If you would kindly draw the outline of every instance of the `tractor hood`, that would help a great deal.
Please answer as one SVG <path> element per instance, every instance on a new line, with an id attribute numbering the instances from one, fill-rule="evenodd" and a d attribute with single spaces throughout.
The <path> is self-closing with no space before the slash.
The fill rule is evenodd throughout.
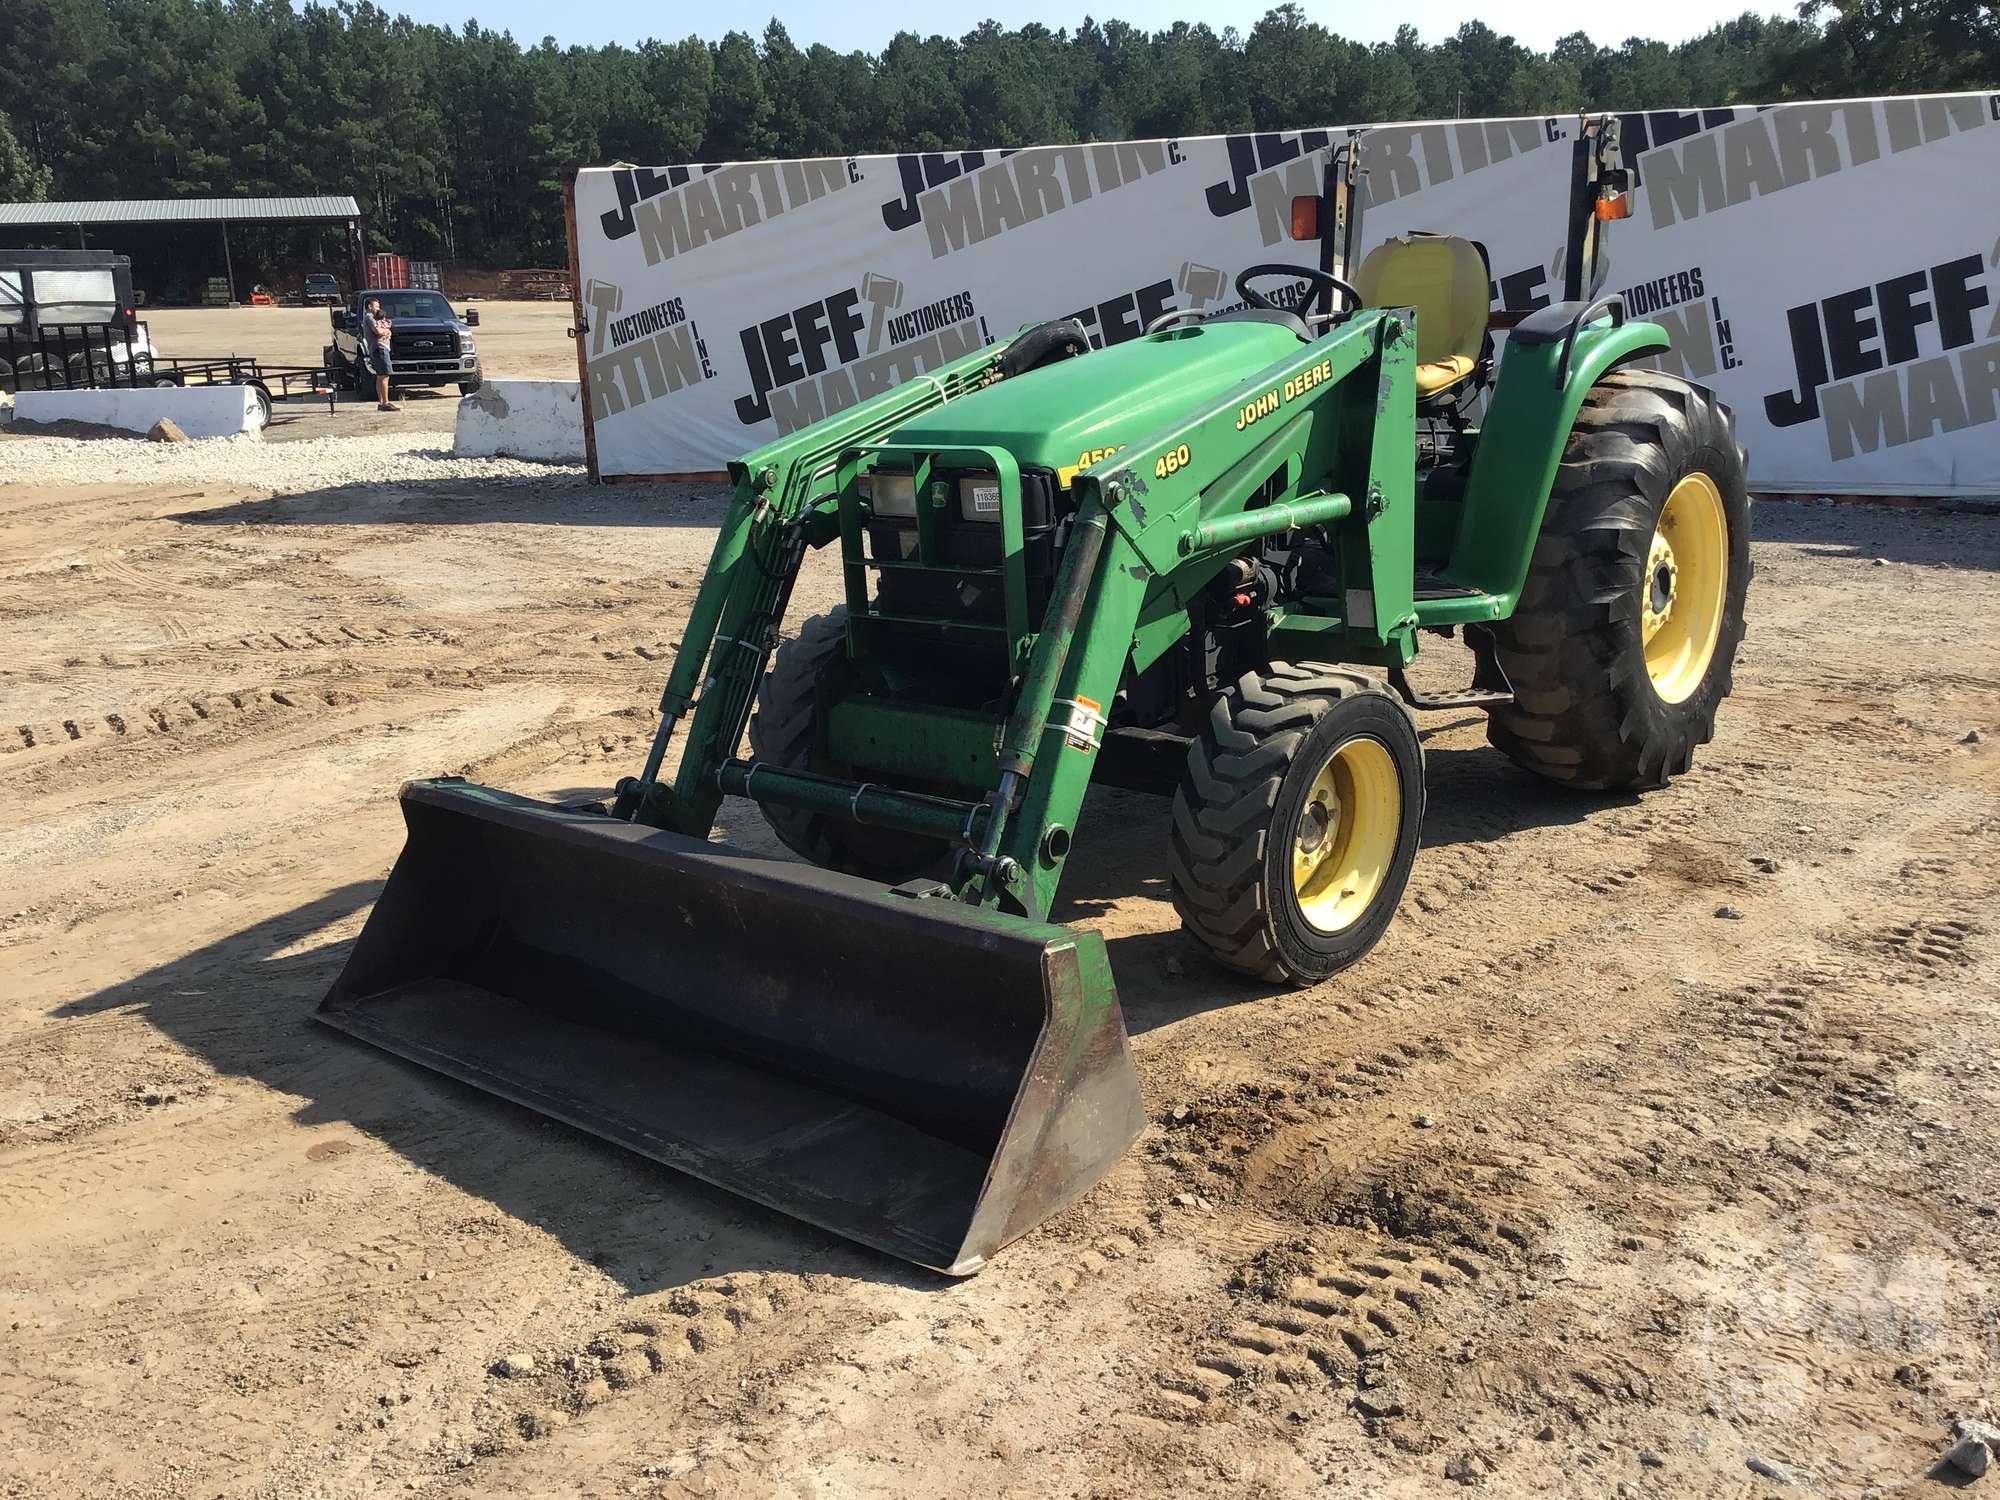
<path id="1" fill-rule="evenodd" d="M 972 444 L 1007 448 L 1021 466 L 1056 470 L 1066 483 L 1076 470 L 1185 416 L 1192 404 L 1215 400 L 1300 347 L 1296 333 L 1277 324 L 1245 321 L 1184 326 L 1051 364 L 934 408 L 897 428 L 892 442 L 939 449 Z"/>

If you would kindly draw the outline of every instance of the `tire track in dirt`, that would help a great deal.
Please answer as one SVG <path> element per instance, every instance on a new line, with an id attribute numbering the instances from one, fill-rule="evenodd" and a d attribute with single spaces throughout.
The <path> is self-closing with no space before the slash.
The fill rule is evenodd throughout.
<path id="1" fill-rule="evenodd" d="M 1715 1285 L 1756 1288 L 1770 1234 L 1849 1196 L 1872 1221 L 1901 1159 L 1879 1147 L 1929 1125 L 1928 1047 L 1969 1043 L 1973 993 L 1993 974 L 1990 746 L 1961 749 L 1928 691 L 1995 695 L 1972 650 L 1945 633 L 1983 574 L 1909 593 L 1943 644 L 1905 668 L 1832 629 L 1836 591 L 1771 621 L 1696 775 L 1644 800 L 1555 799 L 1479 747 L 1476 723 L 1430 736 L 1434 831 L 1388 939 L 1363 968 L 1306 995 L 1250 995 L 1207 980 L 1142 880 L 1117 887 L 1089 914 L 1114 940 L 1152 1126 L 1112 1178 L 974 1282 L 942 1288 L 692 1193 L 636 1210 L 653 1178 L 477 1102 L 414 1108 L 429 1087 L 400 1065 L 343 1054 L 305 1021 L 359 913 L 280 919 L 383 872 L 395 850 L 393 783 L 408 761 L 516 785 L 592 787 L 633 766 L 687 601 L 669 564 L 606 582 L 548 527 L 485 530 L 496 605 L 423 591 L 425 526 L 327 526 L 162 524 L 109 497 L 30 524 L 116 551 L 138 581 L 9 527 L 0 574 L 0 705 L 1 788 L 83 832 L 75 854 L 37 868 L 26 920 L 0 909 L 0 956 L 24 997 L 0 1023 L 0 1088 L 87 1095 L 78 1111 L 0 1149 L 0 1213 L 40 1306 L 22 1309 L 24 1366 L 0 1374 L 0 1419 L 38 1466 L 31 1493 L 122 1492 L 177 1473 L 190 1492 L 787 1493 L 796 1490 L 1303 1493 L 1310 1483 L 1258 1475 L 1245 1456 L 1300 1453 L 1329 1490 L 1432 1493 L 1456 1447 L 1519 1435 L 1513 1490 L 1616 1489 L 1597 1453 L 1702 1437 L 1723 1467 L 1622 1475 L 1643 1493 L 1730 1494 L 1744 1484 L 1735 1429 L 1699 1426 L 1704 1393 L 1769 1373 L 1829 1393 L 1798 1425 L 1812 1443 L 1904 1429 L 1868 1370 L 1783 1323 L 1742 1318 L 1758 1349 L 1699 1316 Z M 353 691 L 361 702 L 217 710 L 214 689 Z M 1151 869 L 1151 820 L 1138 810 L 1117 860 Z M 1806 1324 L 1845 1312 L 1837 1279 L 1800 1299 Z M 520 1348 L 537 1355 L 533 1377 L 492 1377 L 489 1362 Z M 599 554 L 654 546 L 659 533 L 625 530 L 592 541 Z M 42 647 L 39 631 L 89 627 L 104 639 Z M 51 1018 L 79 990 L 117 1008 Z M 136 1103 L 129 1086 L 152 1079 L 173 1102 Z"/>
<path id="2" fill-rule="evenodd" d="M 824 1277 L 808 1273 L 743 1271 L 689 1282 L 673 1290 L 632 1300 L 618 1317 L 550 1343 L 534 1340 L 533 1369 L 502 1378 L 477 1369 L 484 1393 L 407 1436 L 383 1435 L 364 1420 L 340 1423 L 331 1441 L 311 1453 L 313 1474 L 358 1485 L 387 1463 L 398 1473 L 421 1473 L 434 1493 L 593 1494 L 599 1487 L 646 1471 L 670 1471 L 689 1424 L 726 1406 L 755 1411 L 778 1381 L 818 1368 L 840 1343 L 877 1320 Z M 782 1367 L 768 1364 L 763 1353 L 769 1342 L 784 1348 Z M 746 1462 L 745 1442 L 728 1462 L 732 1466 Z"/>
<path id="3" fill-rule="evenodd" d="M 1844 949 L 1888 958 L 1921 975 L 1967 964 L 1964 945 L 1978 924 L 1946 914 L 1853 937 L 1836 927 L 1807 948 L 1832 964 L 1715 996 L 1705 985 L 1683 983 L 1664 1007 L 1641 999 L 1595 1015 L 1510 1015 L 1505 1000 L 1526 985 L 1558 992 L 1586 987 L 1603 965 L 1582 933 L 1600 920 L 1591 907 L 1515 954 L 1457 968 L 1433 964 L 1436 946 L 1417 957 L 1424 978 L 1340 1003 L 1343 1046 L 1357 1053 L 1325 1074 L 1299 1061 L 1283 1069 L 1306 1086 L 1254 1101 L 1191 1153 L 1153 1146 L 1170 1170 L 1184 1171 L 1197 1160 L 1241 1190 L 1237 1240 L 1275 1242 L 1301 1225 L 1365 1211 L 1440 1148 L 1436 1137 L 1409 1130 L 1413 1107 L 1448 1096 L 1453 1115 L 1480 1120 L 1465 1166 L 1477 1189 L 1452 1201 L 1489 1208 L 1427 1246 L 1396 1238 L 1295 1268 L 1271 1297 L 1282 1305 L 1274 1315 L 1224 1318 L 1207 1353 L 1159 1380 L 1165 1406 L 1198 1412 L 1219 1394 L 1267 1374 L 1295 1386 L 1378 1356 L 1427 1299 L 1394 1269 L 1428 1252 L 1432 1295 L 1481 1279 L 1531 1246 L 1550 1204 L 1590 1202 L 1615 1189 L 1621 1213 L 1663 1233 L 1700 1202 L 1658 1188 L 1677 1171 L 1700 1178 L 1710 1199 L 1729 1205 L 1748 1193 L 1777 1211 L 1796 1211 L 1806 1199 L 1802 1156 L 1732 1153 L 1720 1146 L 1774 1104 L 1801 1098 L 1819 1144 L 1838 1139 L 1860 1112 L 1888 1103 L 1892 1070 L 1909 1050 L 1882 1031 L 1879 1015 L 1829 1021 L 1855 1009 Z M 1649 857 L 1639 863 L 1573 861 L 1560 882 L 1619 904 L 1622 925 L 1643 930 L 1655 951 L 1693 940 L 1686 886 L 1745 889 L 1752 880 L 1666 832 L 1685 821 L 1666 795 L 1606 822 L 1592 852 L 1615 859 L 1624 840 L 1644 835 Z M 1548 1133 L 1526 1150 L 1502 1146 L 1509 1100 L 1591 1098 L 1590 1076 L 1568 1076 L 1609 1041 L 1622 1052 L 1690 1030 L 1710 1032 L 1730 1045 L 1705 1049 L 1704 1071 L 1731 1112 L 1689 1108 L 1676 1061 L 1659 1062 L 1650 1081 L 1593 1061 L 1585 1066 L 1616 1079 L 1616 1094 L 1600 1095 L 1586 1134 Z M 1458 1012 L 1447 1035 L 1413 1039 L 1397 1014 L 1411 987 L 1430 1004 L 1477 994 L 1502 998 Z M 1436 1259 L 1448 1249 L 1489 1256 L 1452 1278 Z M 1941 885 L 1962 874 L 1958 863 L 1939 859 L 1929 869 Z M 1855 915 L 1875 909 L 1873 888 L 1849 895 Z M 1240 1166 L 1218 1174 L 1214 1164 L 1234 1158 Z"/>
<path id="4" fill-rule="evenodd" d="M 544 618 L 532 628 L 487 633 L 477 640 L 424 625 L 390 627 L 371 622 L 372 638 L 354 624 L 343 625 L 337 638 L 330 629 L 301 628 L 234 640 L 234 655 L 264 661 L 310 655 L 318 660 L 275 678 L 254 673 L 197 692 L 126 700 L 119 708 L 0 724 L 0 776 L 31 771 L 42 777 L 83 774 L 85 763 L 77 760 L 56 773 L 49 763 L 121 746 L 121 741 L 218 729 L 239 733 L 275 708 L 308 712 L 356 705 L 369 696 L 417 697 L 428 703 L 434 693 L 481 691 L 498 678 L 524 673 L 532 681 L 611 686 L 649 713 L 655 674 L 674 643 L 599 631 L 582 647 L 573 625 L 551 624 Z M 185 674 L 157 670 L 148 656 L 143 678 L 184 680 Z M 203 674 L 226 675 L 226 662 L 201 660 Z M 206 644 L 212 657 L 230 656 L 212 641 Z M 357 635 L 370 654 L 361 653 L 347 637 Z M 393 663 L 375 659 L 385 652 L 397 658 Z"/>
<path id="5" fill-rule="evenodd" d="M 379 690 L 381 684 L 343 678 L 328 682 L 287 677 L 278 683 L 202 692 L 175 698 L 155 699 L 121 711 L 15 725 L 11 737 L 0 735 L 0 774 L 32 766 L 39 769 L 65 754 L 85 754 L 104 749 L 108 742 L 144 736 L 181 735 L 207 727 L 240 731 L 260 717 L 275 718 L 274 709 L 310 714 L 362 703 L 363 689 Z M 34 749 L 45 752 L 10 766 L 3 758 Z"/>
<path id="6" fill-rule="evenodd" d="M 1481 1112 L 1477 1123 L 1392 1164 L 1329 1201 L 1312 1202 L 1312 1184 L 1292 1179 L 1285 1189 L 1301 1198 L 1303 1236 L 1262 1253 L 1236 1272 L 1232 1303 L 1191 1365 L 1168 1366 L 1157 1377 L 1162 1413 L 1202 1419 L 1217 1400 L 1294 1399 L 1300 1390 L 1354 1389 L 1352 1404 L 1366 1425 L 1401 1415 L 1398 1398 L 1370 1396 L 1385 1363 L 1453 1297 L 1509 1300 L 1526 1283 L 1557 1218 L 1626 1224 L 1625 1250 L 1656 1253 L 1701 1214 L 1755 1202 L 1758 1212 L 1801 1213 L 1823 1192 L 1822 1169 L 1857 1129 L 1878 1127 L 1895 1112 L 1894 1076 L 1913 1056 L 1887 987 L 1926 977 L 1941 960 L 1899 924 L 1860 939 L 1860 946 L 1888 952 L 1904 973 L 1870 974 L 1847 964 L 1790 972 L 1718 992 L 1696 985 L 1628 1038 L 1648 1063 L 1619 1077 L 1616 1092 L 1590 1089 L 1597 1070 L 1589 1061 L 1558 1066 L 1555 1078 L 1517 1070 L 1506 1090 L 1526 1113 Z M 1586 1406 L 1624 1397 L 1644 1402 L 1672 1367 L 1627 1360 L 1581 1364 L 1569 1372 L 1560 1407 L 1575 1421 Z M 1752 1354 L 1813 1382 L 1827 1372 L 1808 1340 Z M 1661 1042 L 1692 1032 L 1703 1036 L 1702 1086 L 1689 1090 L 1683 1061 Z M 1323 1251 L 1316 1240 L 1355 1236 L 1339 1225 L 1386 1221 L 1395 1232 L 1365 1236 L 1357 1248 Z M 1944 916 L 1918 932 L 1955 934 L 1972 924 Z M 1523 1367 L 1515 1376 L 1549 1394 L 1548 1378 Z M 1552 1118 L 1556 1098 L 1571 1106 L 1563 1119 Z M 1690 1092 L 1709 1106 L 1689 1109 Z"/>
<path id="7" fill-rule="evenodd" d="M 1210 1178 L 1225 1177 L 1243 1202 L 1243 1230 L 1276 1238 L 1277 1223 L 1255 1218 L 1256 1209 L 1275 1189 L 1296 1194 L 1342 1179 L 1356 1191 L 1426 1149 L 1409 1124 L 1414 1116 L 1447 1100 L 1458 1114 L 1472 1109 L 1505 1078 L 1604 1044 L 1608 1018 L 1561 1005 L 1560 994 L 1602 976 L 1600 908 L 1558 894 L 1577 877 L 1518 870 L 1505 878 L 1551 891 L 1548 908 L 1559 920 L 1531 941 L 1495 956 L 1489 945 L 1469 943 L 1447 915 L 1419 916 L 1384 948 L 1383 968 L 1402 976 L 1377 986 L 1338 981 L 1308 1003 L 1338 1012 L 1340 1053 L 1321 1062 L 1292 1064 L 1294 1087 L 1276 1099 L 1265 1089 L 1239 1110 L 1255 1128 L 1214 1143 L 1200 1133 L 1201 1152 L 1182 1153 L 1181 1167 L 1198 1157 Z M 1620 909 L 1628 922 L 1658 924 L 1685 906 L 1677 880 L 1654 879 L 1642 894 L 1627 893 Z M 1458 898 L 1468 865 L 1480 866 L 1479 879 L 1492 879 L 1497 868 L 1483 845 L 1479 854 L 1447 865 L 1438 887 Z M 1615 872 L 1608 888 L 1624 891 L 1639 877 L 1636 869 Z"/>
<path id="8" fill-rule="evenodd" d="M 423 674 L 423 693 L 414 695 L 406 677 L 400 689 L 394 677 L 350 675 L 327 678 L 286 678 L 257 686 L 202 692 L 175 699 L 155 700 L 123 712 L 14 726 L 12 736 L 0 734 L 0 778 L 13 771 L 46 773 L 59 758 L 88 756 L 118 746 L 118 742 L 171 737 L 176 754 L 205 748 L 204 739 L 221 745 L 275 730 L 294 730 L 303 719 L 382 700 L 384 707 L 436 711 L 438 693 L 477 693 L 490 686 L 476 667 L 449 672 L 431 670 Z M 577 750 L 594 733 L 616 729 L 622 735 L 651 732 L 651 708 L 636 702 L 613 713 L 551 725 L 503 753 L 530 764 L 535 750 Z M 41 751 L 11 762 L 8 758 L 24 751 Z"/>
<path id="9" fill-rule="evenodd" d="M 215 1342 L 276 1341 L 336 1324 L 362 1305 L 374 1310 L 371 1320 L 397 1327 L 422 1327 L 432 1339 L 456 1337 L 469 1329 L 507 1322 L 532 1295 L 522 1283 L 547 1258 L 544 1246 L 513 1243 L 436 1245 L 388 1233 L 306 1264 L 276 1267 L 257 1256 L 217 1257 L 215 1275 L 236 1280 L 238 1292 L 189 1309 L 183 1285 L 133 1293 L 93 1316 L 42 1325 L 41 1332 L 53 1347 L 152 1344 L 163 1334 L 182 1332 Z M 132 1243 L 130 1259 L 121 1264 L 93 1260 L 85 1269 L 110 1287 L 143 1275 L 149 1251 L 157 1255 L 156 1238 Z"/>
<path id="10" fill-rule="evenodd" d="M 1535 1101 L 1555 1093 L 1571 1101 L 1584 1091 L 1544 1078 L 1528 1100 L 1531 1113 L 1489 1115 L 1477 1138 L 1440 1142 L 1421 1158 L 1384 1169 L 1366 1189 L 1312 1204 L 1311 1221 L 1400 1224 L 1391 1234 L 1362 1232 L 1359 1248 L 1328 1254 L 1310 1237 L 1265 1253 L 1237 1273 L 1238 1306 L 1217 1322 L 1214 1347 L 1191 1368 L 1168 1368 L 1159 1379 L 1168 1410 L 1197 1413 L 1220 1395 L 1246 1397 L 1267 1377 L 1300 1386 L 1318 1369 L 1321 1386 L 1365 1388 L 1404 1341 L 1432 1324 L 1432 1316 L 1453 1294 L 1508 1300 L 1533 1274 L 1531 1265 L 1558 1217 L 1585 1214 L 1641 1227 L 1656 1242 L 1709 1202 L 1731 1203 L 1749 1191 L 1781 1209 L 1797 1206 L 1793 1185 L 1766 1186 L 1775 1162 L 1760 1150 L 1726 1144 L 1761 1112 L 1746 1104 L 1724 1117 L 1689 1118 L 1660 1103 L 1628 1102 L 1666 1084 L 1640 1077 L 1626 1079 L 1619 1100 L 1596 1115 L 1575 1115 L 1552 1130 Z M 1660 1027 L 1672 1031 L 1709 1005 L 1700 995 Z M 1608 1382 L 1601 1371 L 1573 1371 L 1575 1382 L 1601 1395 Z M 1356 1409 L 1364 1416 L 1396 1416 L 1386 1404 L 1361 1399 Z M 1329 1233 L 1352 1244 L 1356 1236 L 1339 1230 L 1306 1229 L 1309 1237 Z M 1631 1249 L 1646 1242 L 1627 1231 Z M 1798 1172 L 1796 1157 L 1779 1165 Z"/>

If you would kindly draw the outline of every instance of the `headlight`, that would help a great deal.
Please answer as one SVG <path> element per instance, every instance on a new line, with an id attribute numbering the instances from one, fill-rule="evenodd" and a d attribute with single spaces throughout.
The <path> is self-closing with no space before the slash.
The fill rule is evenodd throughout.
<path id="1" fill-rule="evenodd" d="M 461 339 L 461 353 L 464 355 L 471 355 L 476 354 L 476 345 L 474 341 L 468 338 Z"/>
<path id="2" fill-rule="evenodd" d="M 993 474 L 971 474 L 961 476 L 958 483 L 961 518 L 966 521 L 998 523 L 1001 517 L 1001 488 L 998 476 Z"/>
<path id="3" fill-rule="evenodd" d="M 875 515 L 914 518 L 916 514 L 914 474 L 905 472 L 876 471 L 860 478 L 858 488 L 862 497 L 869 500 Z"/>

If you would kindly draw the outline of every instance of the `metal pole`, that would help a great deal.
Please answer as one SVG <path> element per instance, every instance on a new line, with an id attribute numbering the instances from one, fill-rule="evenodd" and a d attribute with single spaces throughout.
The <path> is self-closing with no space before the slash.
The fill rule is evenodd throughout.
<path id="1" fill-rule="evenodd" d="M 584 305 L 584 287 L 579 274 L 578 239 L 575 199 L 576 182 L 574 175 L 564 185 L 564 211 L 573 319 L 573 331 L 580 382 L 580 396 L 587 474 L 591 484 L 601 483 L 599 471 L 594 428 L 594 407 L 587 337 L 589 327 Z"/>
<path id="2" fill-rule="evenodd" d="M 236 300 L 234 288 L 233 261 L 231 255 L 226 220 L 221 223 L 222 240 L 225 256 L 225 271 L 228 284 L 226 301 L 232 303 Z"/>
<path id="3" fill-rule="evenodd" d="M 346 236 L 351 287 L 350 297 L 358 296 L 365 287 L 365 236 L 360 219 L 349 219 L 346 224 Z"/>
<path id="4" fill-rule="evenodd" d="M 1334 494 L 1263 507 L 1206 523 L 1181 533 L 1180 552 L 1187 555 L 1241 543 L 1282 531 L 1326 524 L 1343 519 L 1351 514 L 1351 501 L 1345 494 Z"/>

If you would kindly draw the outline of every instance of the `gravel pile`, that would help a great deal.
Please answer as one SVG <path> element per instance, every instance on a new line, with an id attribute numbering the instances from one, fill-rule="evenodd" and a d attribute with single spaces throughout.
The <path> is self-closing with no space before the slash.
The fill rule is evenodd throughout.
<path id="1" fill-rule="evenodd" d="M 267 443 L 256 437 L 233 437 L 181 443 L 155 443 L 139 439 L 83 439 L 23 434 L 0 441 L 0 480 L 48 483 L 227 484 L 286 494 L 305 493 L 345 485 L 439 481 L 524 482 L 546 487 L 586 483 L 585 467 L 502 458 L 459 458 L 451 454 L 448 435 L 395 433 Z"/>

